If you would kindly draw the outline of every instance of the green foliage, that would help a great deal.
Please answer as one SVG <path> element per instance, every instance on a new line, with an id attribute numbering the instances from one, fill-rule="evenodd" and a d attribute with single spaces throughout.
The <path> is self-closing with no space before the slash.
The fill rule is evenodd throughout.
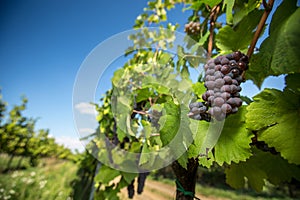
<path id="1" fill-rule="evenodd" d="M 216 36 L 216 45 L 220 50 L 219 54 L 226 54 L 239 50 L 245 53 L 253 37 L 254 31 L 263 13 L 261 10 L 256 9 L 251 12 L 247 15 L 237 24 L 234 27 L 227 25 L 221 28 Z"/>
<path id="2" fill-rule="evenodd" d="M 246 177 L 250 186 L 259 192 L 262 190 L 266 180 L 267 180 L 276 185 L 286 181 L 291 181 L 292 177 L 300 181 L 300 168 L 294 164 L 290 164 L 279 155 L 274 155 L 269 152 L 264 152 L 260 150 L 254 149 L 254 155 L 249 159 L 245 162 L 241 162 L 237 164 L 233 164 L 225 170 L 226 174 L 226 182 L 235 188 L 243 188 L 245 185 L 245 177 Z"/>
<path id="3" fill-rule="evenodd" d="M 258 131 L 258 139 L 267 143 L 271 147 L 275 147 L 276 150 L 281 153 L 281 155 L 291 163 L 300 164 L 300 159 L 298 153 L 300 150 L 300 140 L 299 136 L 298 131 L 300 127 L 300 117 L 299 113 L 300 101 L 300 96 L 286 89 L 282 92 L 274 89 L 265 89 L 263 92 L 254 97 L 254 102 L 248 106 L 247 123 L 247 127 L 252 130 Z M 258 119 L 264 119 L 262 120 L 256 120 Z"/>
<path id="4" fill-rule="evenodd" d="M 296 0 L 292 0 L 290 1 L 284 1 L 278 8 L 274 14 L 270 26 L 269 32 L 269 36 L 262 44 L 260 48 L 259 53 L 253 55 L 250 63 L 249 72 L 247 72 L 247 77 L 253 80 L 256 85 L 260 87 L 263 81 L 267 76 L 274 75 L 286 74 L 295 73 L 299 73 L 300 67 L 300 59 L 297 52 L 300 47 L 299 38 L 299 25 L 300 10 L 296 6 Z"/>
<path id="5" fill-rule="evenodd" d="M 108 185 L 111 180 L 112 180 L 119 175 L 120 175 L 120 172 L 116 170 L 110 168 L 106 166 L 102 166 L 100 170 L 99 171 L 99 172 L 95 178 L 96 183 L 97 182 L 101 182 L 102 184 L 106 184 Z"/>
<path id="6" fill-rule="evenodd" d="M 186 5 L 184 9 L 193 12 L 187 21 L 200 22 L 200 28 L 199 33 L 186 37 L 183 44 L 177 44 L 175 31 L 178 26 L 168 23 L 167 11 L 183 1 L 169 1 L 155 0 L 148 3 L 148 7 L 144 9 L 144 13 L 138 16 L 134 27 L 139 28 L 136 33 L 129 37 L 134 44 L 127 49 L 128 62 L 114 73 L 112 80 L 113 89 L 108 91 L 97 107 L 98 113 L 99 128 L 95 134 L 91 135 L 92 141 L 89 146 L 99 148 L 98 155 L 101 161 L 118 166 L 135 162 L 143 169 L 155 168 L 163 161 L 176 160 L 183 168 L 188 169 L 189 159 L 198 159 L 199 164 L 209 168 L 215 163 L 222 166 L 229 166 L 226 170 L 227 182 L 235 188 L 245 187 L 246 182 L 257 191 L 261 191 L 266 179 L 274 185 L 289 181 L 293 178 L 299 179 L 298 169 L 300 162 L 298 154 L 300 138 L 297 133 L 299 129 L 299 68 L 300 61 L 297 51 L 300 47 L 298 38 L 299 34 L 299 11 L 295 0 L 290 1 L 286 0 L 276 10 L 269 25 L 259 25 L 264 29 L 269 26 L 269 37 L 262 42 L 258 52 L 251 56 L 249 69 L 246 73 L 246 79 L 251 79 L 259 88 L 265 78 L 271 75 L 287 74 L 285 91 L 266 89 L 252 99 L 248 97 L 241 97 L 246 104 L 242 106 L 238 113 L 227 117 L 224 124 L 217 122 L 195 121 L 187 117 L 188 110 L 187 106 L 192 101 L 201 101 L 202 95 L 205 89 L 202 76 L 198 77 L 198 83 L 192 83 L 192 78 L 195 69 L 202 66 L 206 59 L 203 52 L 211 44 L 213 56 L 217 54 L 226 54 L 238 50 L 246 53 L 265 10 L 262 5 L 262 1 L 257 0 L 241 1 L 243 0 L 185 1 Z M 118 191 L 130 183 L 136 174 L 126 174 L 103 165 L 95 179 L 99 187 L 105 187 L 97 194 L 103 198 L 117 198 Z M 276 155 L 256 149 L 253 142 L 253 138 L 265 143 L 276 150 Z M 141 153 L 140 157 L 124 159 L 117 154 L 120 149 L 128 152 Z M 155 30 L 146 27 L 151 24 L 159 28 Z M 169 50 L 175 47 L 177 55 L 173 55 Z M 116 146 L 107 148 L 107 142 L 112 142 Z M 221 8 L 220 12 L 215 12 L 215 8 Z M 117 184 L 111 181 L 118 179 Z"/>
<path id="7" fill-rule="evenodd" d="M 210 144 L 215 140 L 215 134 L 218 134 L 219 129 L 221 125 L 210 125 L 209 123 L 200 121 L 197 128 L 193 122 L 192 126 L 192 130 L 197 129 L 197 134 L 195 137 L 194 143 L 190 146 L 189 153 L 189 157 L 197 157 L 200 153 L 204 154 L 208 153 L 208 155 L 202 156 L 198 159 L 200 164 L 206 167 L 210 167 L 214 161 L 222 166 L 225 163 L 230 164 L 233 162 L 237 163 L 241 161 L 244 161 L 252 155 L 250 148 L 251 138 L 251 134 L 246 128 L 245 117 L 246 109 L 242 107 L 239 112 L 239 113 L 228 117 L 225 123 L 220 136 L 215 145 Z M 213 154 L 210 150 L 214 147 L 214 151 Z M 211 149 L 206 153 L 206 148 Z M 202 150 L 202 152 L 199 151 Z"/>
<path id="8" fill-rule="evenodd" d="M 15 105 L 9 112 L 8 116 L 5 116 L 6 104 L 0 98 L 0 103 L 2 106 L 1 110 L 3 117 L 6 121 L 0 121 L 0 153 L 5 153 L 10 154 L 12 160 L 14 156 L 22 156 L 29 157 L 31 161 L 31 165 L 37 165 L 38 158 L 43 157 L 55 157 L 63 159 L 68 159 L 73 160 L 75 158 L 72 152 L 68 149 L 63 146 L 56 143 L 54 139 L 49 137 L 49 130 L 43 130 L 43 129 L 36 131 L 35 128 L 35 124 L 37 120 L 30 118 L 24 117 L 22 113 L 26 108 L 28 100 L 23 96 L 21 105 Z M 10 167 L 10 161 L 7 165 L 7 169 L 11 168 Z"/>

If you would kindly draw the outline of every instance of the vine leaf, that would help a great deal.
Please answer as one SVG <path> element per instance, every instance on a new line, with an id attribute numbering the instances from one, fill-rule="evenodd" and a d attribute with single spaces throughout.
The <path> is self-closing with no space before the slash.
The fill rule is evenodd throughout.
<path id="1" fill-rule="evenodd" d="M 279 184 L 283 182 L 289 181 L 293 178 L 300 179 L 300 169 L 294 164 L 290 164 L 278 154 L 279 155 L 274 155 L 269 152 L 264 152 L 257 149 L 253 149 L 254 153 L 252 157 L 245 162 L 241 162 L 237 164 L 233 164 L 225 170 L 226 176 L 226 182 L 233 187 L 237 189 L 244 187 L 245 183 L 244 177 L 247 177 L 249 183 L 251 187 L 257 191 L 261 191 L 264 185 L 264 179 L 268 179 L 272 184 Z"/>
<path id="2" fill-rule="evenodd" d="M 300 159 L 299 155 L 300 147 L 300 135 L 297 133 L 300 128 L 300 116 L 299 109 L 300 96 L 287 89 L 282 92 L 278 90 L 274 89 L 266 89 L 254 97 L 254 102 L 250 104 L 247 109 L 249 111 L 246 115 L 247 128 L 253 130 L 258 131 L 258 140 L 265 141 L 270 147 L 274 147 L 278 152 L 281 152 L 282 157 L 286 159 L 291 163 L 300 164 Z"/>
<path id="3" fill-rule="evenodd" d="M 252 134 L 246 129 L 245 118 L 246 111 L 245 107 L 240 107 L 238 113 L 229 116 L 226 120 L 220 137 L 215 147 L 215 160 L 219 165 L 223 165 L 224 162 L 231 165 L 231 162 L 235 162 L 244 161 L 252 155 L 251 153 L 250 146 Z"/>
<path id="4" fill-rule="evenodd" d="M 300 78 L 300 74 L 298 73 L 294 74 L 291 74 L 287 76 L 286 76 L 285 80 L 286 84 L 286 88 L 289 89 L 298 94 L 300 94 L 300 81 L 299 83 Z"/>
<path id="5" fill-rule="evenodd" d="M 211 8 L 219 4 L 222 0 L 202 0 L 202 2 L 210 6 Z M 198 2 L 197 0 L 196 2 Z"/>
<path id="6" fill-rule="evenodd" d="M 111 181 L 118 176 L 121 175 L 120 172 L 120 171 L 113 169 L 105 165 L 103 165 L 100 169 L 98 174 L 96 175 L 95 180 L 97 182 L 99 182 L 103 184 L 108 185 L 110 181 Z"/>
<path id="7" fill-rule="evenodd" d="M 237 1 L 235 3 L 234 8 L 235 12 L 233 16 L 233 25 L 235 25 L 237 24 L 246 16 L 252 11 L 260 6 L 261 2 L 256 0 L 249 0 L 248 2 L 242 1 L 241 2 Z"/>
<path id="8" fill-rule="evenodd" d="M 223 8 L 222 8 L 223 10 L 226 4 L 226 20 L 227 24 L 232 24 L 233 18 L 232 12 L 235 0 L 224 0 Z"/>
<path id="9" fill-rule="evenodd" d="M 246 51 L 251 40 L 253 36 L 253 31 L 256 27 L 259 21 L 262 14 L 262 10 L 254 10 L 242 19 L 238 25 L 233 27 L 227 25 L 220 29 L 218 34 L 216 36 L 216 46 L 221 50 L 220 53 L 222 54 L 226 54 L 237 50 Z"/>
<path id="10" fill-rule="evenodd" d="M 132 181 L 137 175 L 136 173 L 130 173 L 121 171 L 122 176 L 124 180 L 125 180 L 127 184 L 130 184 Z"/>
<path id="11" fill-rule="evenodd" d="M 259 53 L 255 54 L 251 57 L 249 70 L 246 75 L 248 79 L 252 79 L 256 85 L 260 87 L 263 81 L 267 76 L 271 75 L 275 75 L 295 73 L 300 73 L 300 58 L 298 55 L 298 50 L 300 47 L 299 34 L 300 36 L 300 28 L 299 30 L 300 22 L 299 20 L 300 16 L 300 9 L 297 9 L 296 5 L 296 1 L 290 1 L 284 1 L 278 8 L 274 14 L 274 16 L 270 25 L 269 37 L 262 43 Z"/>
<path id="12" fill-rule="evenodd" d="M 210 167 L 213 161 L 217 162 L 219 165 L 223 165 L 225 163 L 232 164 L 230 163 L 235 162 L 244 161 L 252 155 L 250 147 L 251 140 L 251 136 L 250 132 L 246 129 L 245 118 L 246 109 L 243 107 L 241 107 L 238 113 L 230 116 L 226 119 L 221 135 L 217 143 L 214 148 L 214 156 L 210 150 L 207 156 L 200 156 L 199 163 L 206 167 Z M 200 121 L 199 124 L 191 123 L 191 129 L 193 132 L 196 128 L 196 134 L 194 142 L 189 149 L 189 157 L 196 157 L 200 154 L 200 149 L 203 149 L 203 143 L 209 128 L 210 123 Z"/>
<path id="13" fill-rule="evenodd" d="M 192 140 L 190 136 L 191 134 L 188 124 L 187 116 L 182 118 L 180 116 L 179 112 L 179 108 L 173 101 L 169 101 L 164 104 L 165 112 L 166 110 L 166 115 L 164 115 L 160 118 L 159 123 L 161 127 L 160 132 L 160 137 L 163 144 L 163 146 L 169 145 L 172 154 L 175 158 L 179 158 L 178 161 L 181 166 L 185 168 L 187 167 L 187 156 L 185 153 L 187 148 L 183 145 L 187 142 L 188 144 Z"/>
<path id="14" fill-rule="evenodd" d="M 193 84 L 192 87 L 194 94 L 195 94 L 199 97 L 197 98 L 202 98 L 202 94 L 204 94 L 206 90 L 205 85 L 204 87 L 204 83 L 198 82 L 197 82 Z"/>
<path id="15" fill-rule="evenodd" d="M 248 164 L 241 163 L 237 164 L 233 163 L 230 167 L 230 168 L 225 170 L 226 176 L 226 182 L 232 187 L 236 189 L 243 188 L 245 185 L 245 181 L 244 177 L 247 177 L 250 186 L 257 191 L 261 191 L 263 189 L 264 183 L 264 179 L 268 178 L 267 177 L 267 174 L 255 164 Z"/>
<path id="16" fill-rule="evenodd" d="M 188 153 L 188 157 L 191 158 L 195 158 L 199 156 L 201 148 L 207 133 L 207 131 L 209 127 L 209 122 L 203 121 L 191 120 L 190 126 L 190 130 L 195 134 L 193 143 L 189 146 Z M 212 154 L 211 151 L 207 154 L 209 155 L 204 155 L 199 157 L 199 164 L 205 167 L 209 168 L 212 164 L 214 159 Z"/>

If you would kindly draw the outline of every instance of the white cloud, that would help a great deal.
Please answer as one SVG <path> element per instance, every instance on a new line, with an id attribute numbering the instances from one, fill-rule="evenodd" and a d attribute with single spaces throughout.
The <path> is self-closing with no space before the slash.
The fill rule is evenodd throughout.
<path id="1" fill-rule="evenodd" d="M 63 145 L 68 148 L 72 150 L 74 152 L 76 148 L 79 152 L 83 152 L 85 148 L 84 147 L 82 143 L 80 141 L 78 137 L 62 136 L 57 136 L 59 137 L 55 137 L 56 144 L 57 143 Z"/>
<path id="2" fill-rule="evenodd" d="M 94 105 L 90 104 L 91 103 L 82 102 L 77 104 L 76 103 L 75 107 L 80 113 L 85 114 L 96 115 L 97 113 Z"/>
<path id="3" fill-rule="evenodd" d="M 79 131 L 80 134 L 90 134 L 95 132 L 97 130 L 90 128 L 80 128 Z"/>

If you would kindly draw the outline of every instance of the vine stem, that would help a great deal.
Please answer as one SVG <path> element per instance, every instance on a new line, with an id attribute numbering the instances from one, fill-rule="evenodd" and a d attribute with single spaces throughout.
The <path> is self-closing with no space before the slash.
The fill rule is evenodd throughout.
<path id="1" fill-rule="evenodd" d="M 275 0 L 269 0 L 268 4 L 267 2 L 266 4 L 265 0 L 263 2 L 265 9 L 265 10 L 262 16 L 258 25 L 255 33 L 251 42 L 250 46 L 248 50 L 247 55 L 249 58 L 250 60 L 250 58 L 253 53 L 255 46 L 262 31 L 264 27 L 266 21 L 273 7 L 274 1 Z"/>
<path id="2" fill-rule="evenodd" d="M 210 32 L 208 44 L 208 57 L 210 58 L 212 56 L 213 44 L 213 36 L 214 32 L 215 24 L 218 14 L 220 10 L 220 4 L 212 8 L 210 16 Z"/>
<path id="3" fill-rule="evenodd" d="M 133 112 L 138 114 L 145 115 L 150 115 L 146 112 L 144 111 L 141 111 L 133 110 Z"/>

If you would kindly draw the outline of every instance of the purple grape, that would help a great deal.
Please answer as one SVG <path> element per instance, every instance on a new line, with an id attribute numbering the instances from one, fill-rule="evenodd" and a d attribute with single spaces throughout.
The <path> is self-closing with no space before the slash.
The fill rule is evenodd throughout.
<path id="1" fill-rule="evenodd" d="M 237 66 L 237 62 L 235 60 L 231 60 L 230 59 L 229 64 L 231 67 L 236 67 Z"/>
<path id="2" fill-rule="evenodd" d="M 205 83 L 205 87 L 209 90 L 213 90 L 215 87 L 215 82 L 213 81 L 208 81 Z"/>
<path id="3" fill-rule="evenodd" d="M 206 75 L 214 75 L 215 71 L 214 69 L 209 69 L 206 71 Z"/>
<path id="4" fill-rule="evenodd" d="M 240 61 L 237 63 L 240 70 L 245 71 L 247 66 L 244 62 Z"/>
<path id="5" fill-rule="evenodd" d="M 239 61 L 242 56 L 241 52 L 237 51 L 238 52 L 234 52 L 233 55 L 234 60 Z"/>
<path id="6" fill-rule="evenodd" d="M 223 80 L 226 82 L 224 83 L 228 85 L 232 84 L 232 78 L 229 76 L 224 76 Z"/>
<path id="7" fill-rule="evenodd" d="M 194 106 L 191 110 L 192 113 L 196 114 L 200 114 L 200 112 L 199 108 L 195 107 Z"/>
<path id="8" fill-rule="evenodd" d="M 226 92 L 231 93 L 231 87 L 230 86 L 232 85 L 226 85 L 222 86 L 220 90 L 222 91 L 220 92 Z"/>
<path id="9" fill-rule="evenodd" d="M 240 75 L 240 70 L 237 68 L 235 68 L 231 70 L 231 73 L 235 76 L 233 77 L 238 77 L 236 76 Z"/>
<path id="10" fill-rule="evenodd" d="M 217 71 L 214 73 L 215 79 L 222 78 L 223 78 L 224 75 L 221 73 L 223 72 Z"/>
<path id="11" fill-rule="evenodd" d="M 215 81 L 215 87 L 220 88 L 225 84 L 225 81 L 221 78 L 217 79 Z"/>
<path id="12" fill-rule="evenodd" d="M 215 81 L 215 76 L 208 75 L 205 77 L 205 81 Z"/>
<path id="13" fill-rule="evenodd" d="M 223 65 L 217 65 L 214 67 L 215 71 L 220 71 L 222 66 Z"/>
<path id="14" fill-rule="evenodd" d="M 220 97 L 216 97 L 213 102 L 213 106 L 216 106 L 220 107 L 225 103 L 224 99 Z"/>
<path id="15" fill-rule="evenodd" d="M 223 65 L 220 70 L 224 75 L 228 74 L 230 71 L 231 70 L 230 66 L 226 65 Z"/>
<path id="16" fill-rule="evenodd" d="M 227 101 L 227 103 L 233 107 L 236 107 L 236 105 L 237 107 L 236 102 L 234 98 L 229 98 Z"/>
<path id="17" fill-rule="evenodd" d="M 221 63 L 222 65 L 229 64 L 229 60 L 225 57 L 223 59 L 222 57 Z"/>
<path id="18" fill-rule="evenodd" d="M 228 100 L 231 96 L 230 93 L 226 92 L 223 92 L 221 95 L 221 96 L 224 100 Z"/>
<path id="19" fill-rule="evenodd" d="M 218 115 L 222 113 L 222 111 L 220 107 L 215 107 L 217 106 L 213 107 L 213 114 L 214 116 Z"/>
<path id="20" fill-rule="evenodd" d="M 227 114 L 230 113 L 231 113 L 232 109 L 232 107 L 228 104 L 226 103 L 222 105 L 221 108 L 222 112 Z"/>
<path id="21" fill-rule="evenodd" d="M 234 85 L 230 85 L 231 91 L 230 93 L 232 94 L 238 92 L 238 88 L 237 87 L 239 86 Z"/>
<path id="22" fill-rule="evenodd" d="M 242 104 L 242 100 L 240 98 L 236 97 L 232 98 L 234 99 L 235 103 L 237 106 L 238 107 L 240 107 Z"/>
<path id="23" fill-rule="evenodd" d="M 239 84 L 239 83 L 236 79 L 232 79 L 232 84 L 238 86 Z"/>

